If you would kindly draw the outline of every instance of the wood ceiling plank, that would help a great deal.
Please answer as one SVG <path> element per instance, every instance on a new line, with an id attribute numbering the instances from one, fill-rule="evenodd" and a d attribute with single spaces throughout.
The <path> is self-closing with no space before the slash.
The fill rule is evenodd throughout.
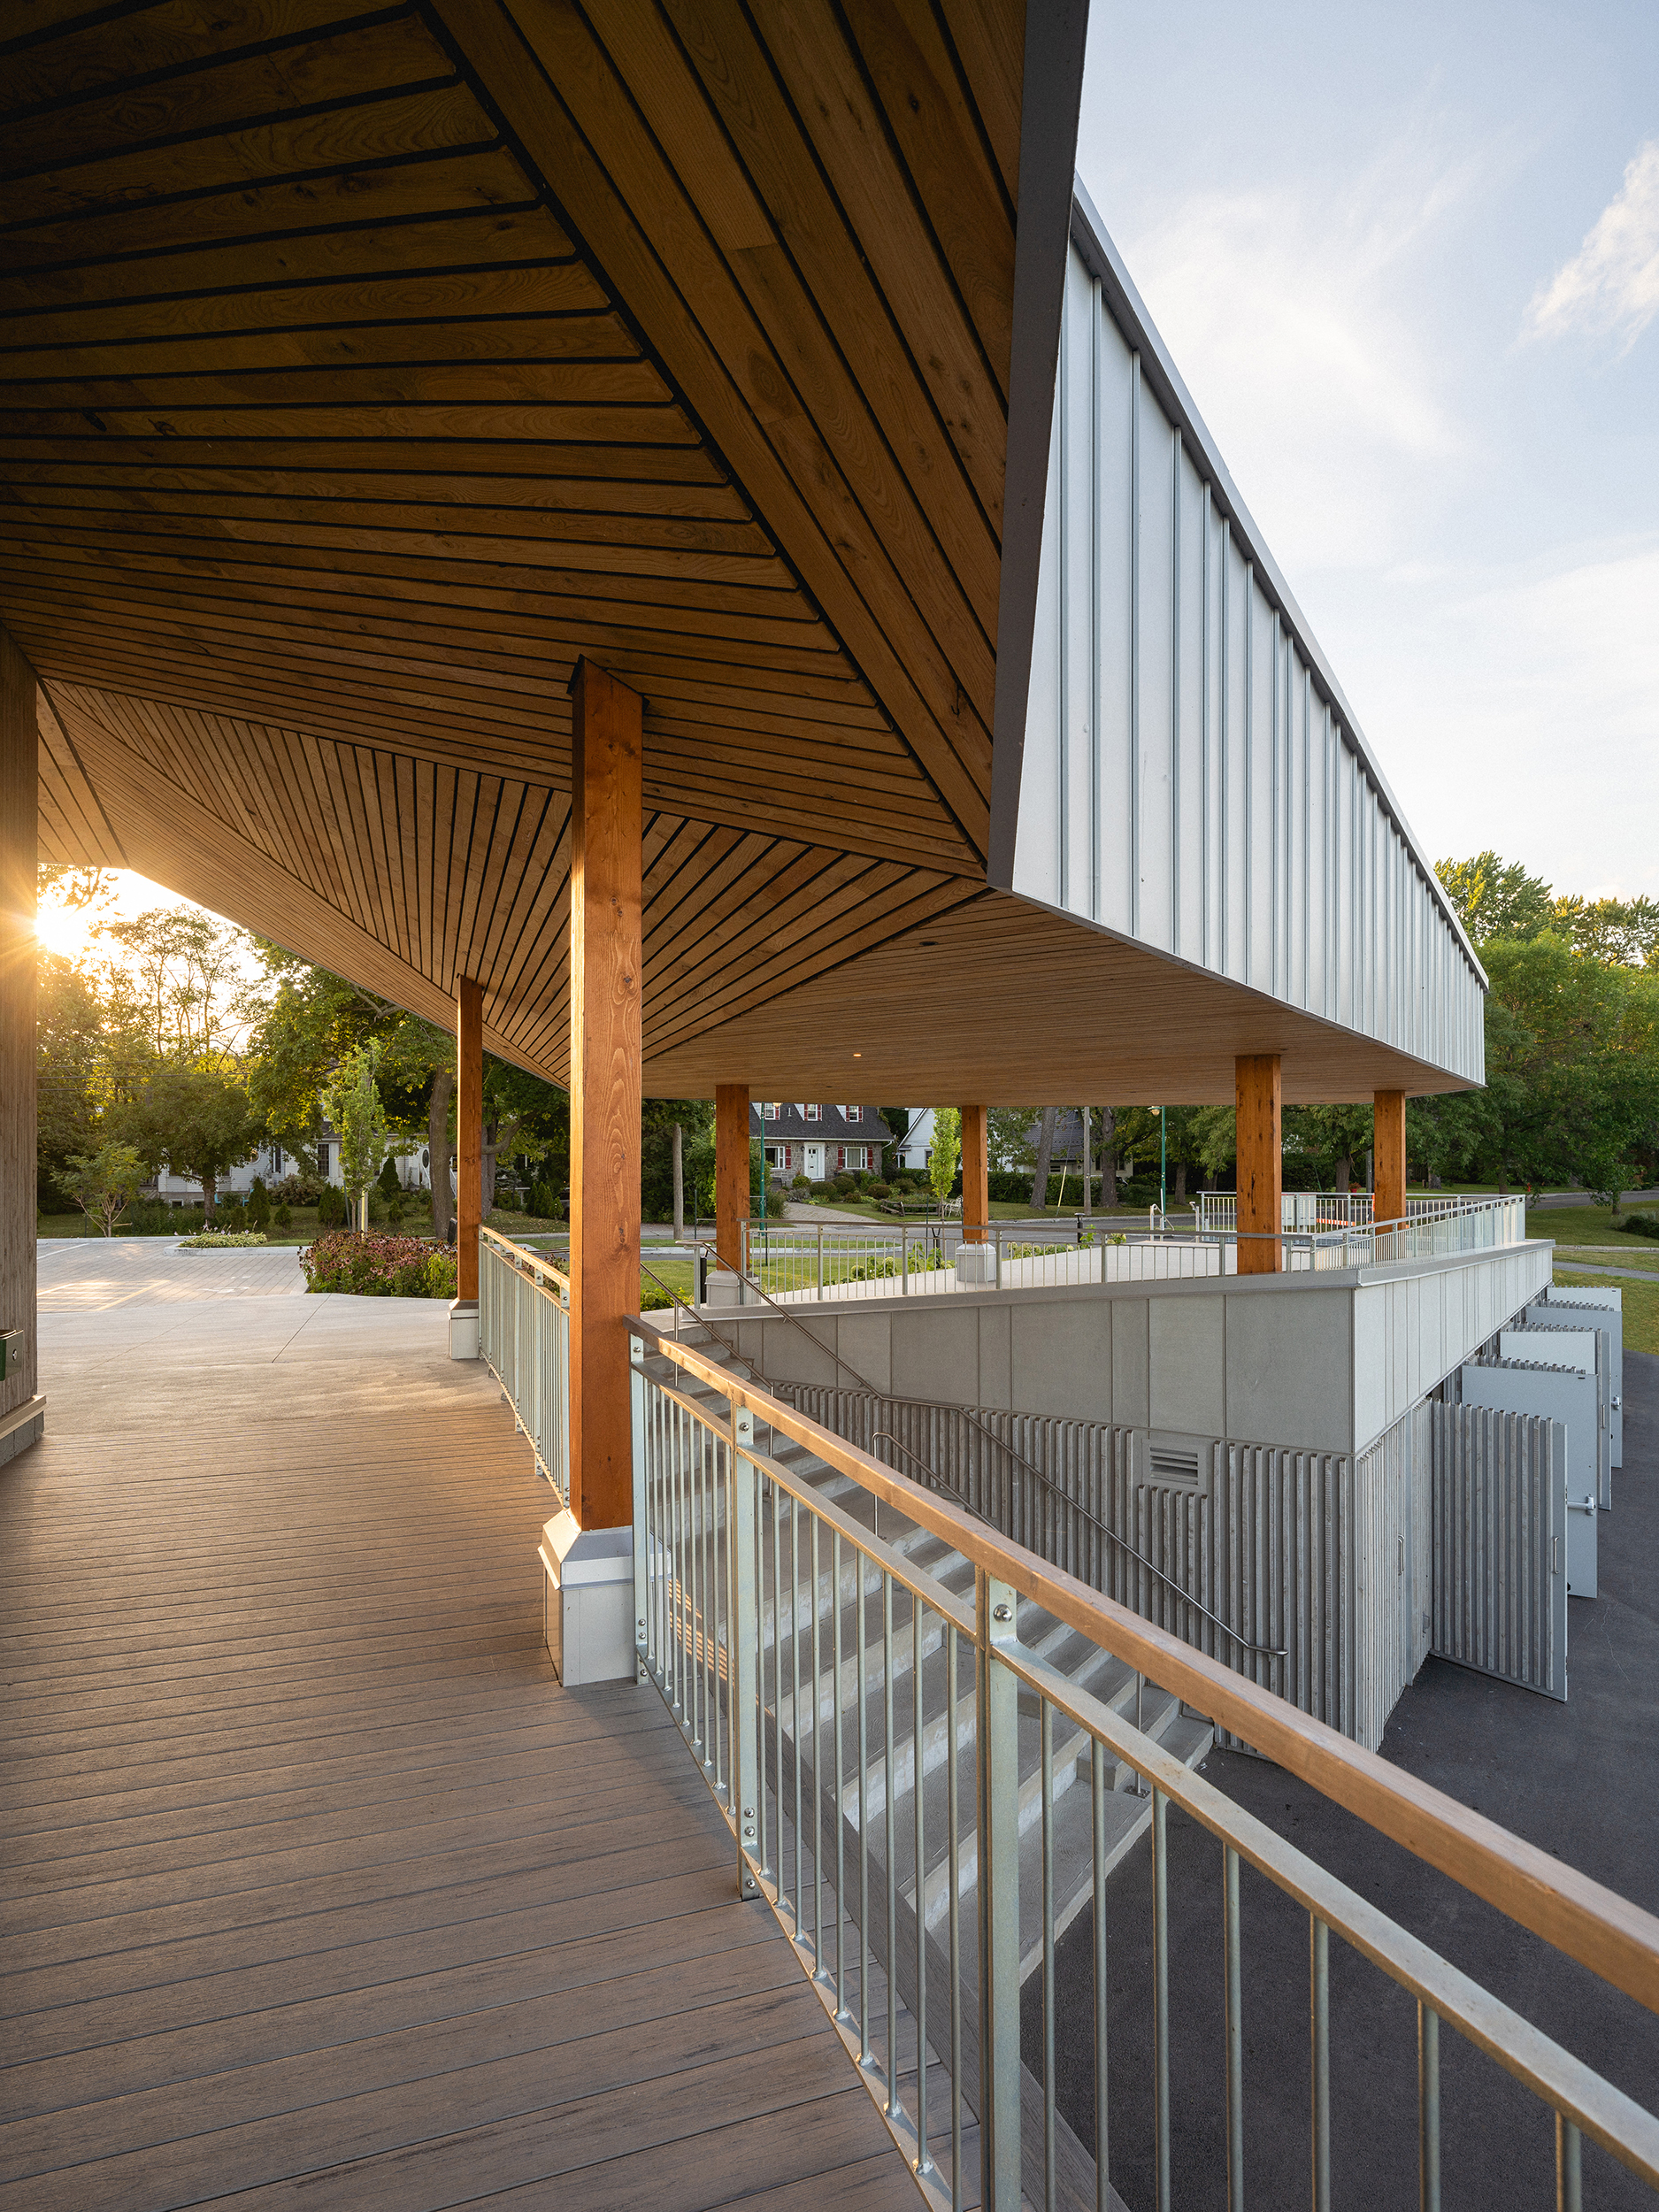
<path id="1" fill-rule="evenodd" d="M 175 201 L 111 206 L 0 232 L 0 269 L 19 279 L 23 303 L 42 307 L 81 296 L 65 287 L 84 269 L 98 269 L 116 296 L 146 287 L 145 265 L 161 255 L 193 250 L 201 255 L 202 273 L 188 281 L 207 288 L 250 250 L 274 269 L 292 260 L 291 275 L 326 276 L 339 254 L 351 266 L 349 240 L 359 229 L 375 227 L 385 248 L 374 266 L 442 265 L 444 253 L 431 254 L 418 237 L 426 218 L 522 212 L 533 189 L 506 150 L 495 141 L 485 148 L 281 180 Z M 490 260 L 492 232 L 487 219 L 471 253 L 446 257 Z"/>
<path id="2" fill-rule="evenodd" d="M 863 73 L 846 69 L 846 39 L 830 0 L 795 0 L 766 18 L 766 46 L 887 303 L 990 525 L 1000 538 L 1004 487 L 1005 397 L 922 211 L 916 208 L 913 188 Z"/>
<path id="3" fill-rule="evenodd" d="M 997 543 L 842 208 L 830 190 L 746 13 L 731 0 L 664 0 L 710 110 L 685 96 L 683 63 L 662 42 L 626 39 L 634 0 L 595 0 L 589 15 L 614 54 L 621 39 L 637 60 L 630 77 L 637 97 L 648 85 L 647 112 L 680 174 L 708 180 L 724 158 L 736 164 L 768 219 L 762 236 L 720 241 L 787 368 L 820 420 L 841 425 L 840 457 L 868 512 L 881 515 L 884 537 L 924 612 L 964 669 L 971 669 L 995 626 L 1000 568 Z M 932 600 L 913 570 L 918 522 L 933 534 L 921 557 L 935 572 L 939 547 L 977 623 L 980 636 L 956 646 L 956 607 Z M 891 484 L 896 467 L 917 509 L 912 519 Z M 694 118 L 702 127 L 694 139 L 685 135 Z"/>
<path id="4" fill-rule="evenodd" d="M 15 349 L 72 349 L 95 336 L 104 345 L 127 341 L 138 345 L 165 337 L 196 338 L 310 327 L 348 332 L 359 324 L 394 323 L 408 327 L 412 355 L 434 349 L 442 357 L 442 331 L 446 323 L 492 316 L 553 318 L 604 312 L 611 303 L 584 263 L 572 258 L 536 257 L 456 268 L 343 275 L 334 282 L 198 291 L 12 315 L 0 327 L 0 338 Z M 75 376 L 73 353 L 66 351 L 56 378 L 73 396 L 63 403 L 118 404 L 111 392 L 100 400 L 98 379 Z M 156 378 L 142 385 L 142 403 L 170 403 L 179 396 L 173 381 Z M 242 375 L 216 380 L 207 389 L 231 392 L 249 388 Z"/>
<path id="5" fill-rule="evenodd" d="M 15 114 L 44 105 L 95 99 L 128 78 L 155 78 L 173 70 L 196 69 L 214 57 L 229 57 L 245 49 L 294 42 L 380 10 L 335 0 L 220 0 L 209 11 L 194 0 L 163 0 L 126 14 L 88 10 L 84 1 L 72 13 L 92 20 L 72 23 L 56 39 L 40 40 L 39 8 L 29 8 L 34 40 L 4 54 L 5 113 Z"/>
<path id="6" fill-rule="evenodd" d="M 936 652 L 923 651 L 912 672 L 843 565 L 843 537 L 828 538 L 767 434 L 781 436 L 789 426 L 778 416 L 788 393 L 750 318 L 743 316 L 724 350 L 685 311 L 683 297 L 561 100 L 539 84 L 530 98 L 525 50 L 495 8 L 483 0 L 437 0 L 444 19 L 542 173 L 558 178 L 559 196 L 613 281 L 620 287 L 669 374 L 687 396 L 759 511 L 917 755 L 974 849 L 983 852 L 988 833 L 988 743 L 983 727 L 965 728 L 963 694 Z M 633 175 L 639 163 L 661 164 L 613 99 L 601 120 L 619 117 L 619 135 L 607 141 L 624 173 Z M 688 257 L 680 278 L 703 296 L 709 254 L 695 226 L 682 222 L 674 244 Z M 808 481 L 829 466 L 829 457 L 812 438 L 798 445 L 798 430 L 787 439 Z M 590 40 L 565 69 L 550 51 L 555 74 L 570 86 L 594 65 Z M 962 731 L 956 745 L 945 735 L 948 726 Z M 529 44 L 546 27 L 539 17 Z M 861 520 L 852 543 L 867 535 Z M 873 595 L 886 612 L 887 593 Z M 854 518 L 836 509 L 850 529 Z"/>
<path id="7" fill-rule="evenodd" d="M 557 484 L 574 477 L 614 480 L 622 491 L 649 492 L 653 486 L 709 488 L 723 482 L 705 450 L 696 446 L 616 449 L 613 445 L 564 444 L 550 455 L 536 442 L 373 438 L 335 441 L 302 437 L 200 440 L 151 431 L 105 449 L 138 467 L 157 461 L 164 468 L 214 465 L 305 469 L 389 470 L 452 476 L 508 474 Z M 83 428 L 64 440 L 14 438 L 0 425 L 0 461 L 30 457 L 65 461 L 88 449 Z"/>
<path id="8" fill-rule="evenodd" d="M 773 563 L 773 549 L 762 530 L 749 523 L 558 512 L 453 504 L 410 506 L 389 501 L 350 503 L 321 495 L 305 500 L 182 491 L 105 482 L 95 485 L 66 483 L 15 485 L 19 503 L 52 515 L 106 517 L 113 512 L 175 517 L 201 525 L 309 526 L 334 512 L 351 512 L 358 518 L 352 542 L 363 533 L 374 539 L 441 534 L 445 542 L 475 537 L 494 545 L 526 543 L 540 548 L 557 543 L 570 558 L 572 548 L 603 548 L 613 555 L 703 555 L 727 560 Z M 607 569 L 623 565 L 620 560 L 605 560 Z"/>
<path id="9" fill-rule="evenodd" d="M 19 346 L 12 321 L 52 313 L 65 317 L 71 345 L 83 345 L 68 317 L 104 323 L 106 311 L 134 303 L 234 292 L 253 296 L 288 287 L 321 294 L 326 286 L 407 280 L 421 270 L 480 269 L 570 259 L 575 250 L 549 212 L 528 197 L 528 179 L 518 176 L 518 204 L 465 210 L 415 221 L 387 221 L 270 239 L 250 239 L 183 252 L 145 252 L 114 262 L 104 257 L 45 271 L 9 267 L 0 339 Z M 11 377 L 42 373 L 10 365 Z"/>
<path id="10" fill-rule="evenodd" d="M 488 150 L 498 135 L 469 91 L 456 84 L 399 94 L 360 106 L 343 106 L 262 121 L 219 137 L 190 139 L 148 146 L 89 163 L 75 162 L 4 182 L 4 224 L 7 227 L 51 222 L 175 195 L 227 191 L 437 153 Z"/>
<path id="11" fill-rule="evenodd" d="M 1008 199 L 981 138 L 978 119 L 928 0 L 843 0 L 846 15 L 887 117 L 1006 401 L 1010 366 L 1014 273 L 1014 234 Z"/>
<path id="12" fill-rule="evenodd" d="M 1024 8 L 1010 8 L 998 0 L 942 0 L 939 13 L 955 50 L 971 98 L 985 130 L 1010 208 L 1017 210 L 1024 67 Z"/>

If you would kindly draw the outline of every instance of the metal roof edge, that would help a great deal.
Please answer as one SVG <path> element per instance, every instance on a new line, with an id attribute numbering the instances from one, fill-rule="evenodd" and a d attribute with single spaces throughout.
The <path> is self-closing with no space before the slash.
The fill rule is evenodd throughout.
<path id="1" fill-rule="evenodd" d="M 1141 355 L 1143 376 L 1198 456 L 1216 496 L 1264 587 L 1265 595 L 1276 604 L 1337 718 L 1340 735 L 1352 751 L 1402 840 L 1483 989 L 1489 989 L 1489 979 L 1457 915 L 1354 716 L 1347 697 L 1238 489 L 1080 177 L 1073 180 L 1071 236 L 1102 287 L 1107 306 L 1125 338 Z"/>

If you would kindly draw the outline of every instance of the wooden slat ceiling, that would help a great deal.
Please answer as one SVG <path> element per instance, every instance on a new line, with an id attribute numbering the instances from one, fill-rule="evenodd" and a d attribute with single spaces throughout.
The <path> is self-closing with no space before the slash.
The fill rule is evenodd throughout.
<path id="1" fill-rule="evenodd" d="M 172 0 L 99 8 L 40 0 L 0 58 L 0 612 L 41 680 L 42 852 L 128 864 L 442 1018 L 457 972 L 481 977 L 492 1044 L 553 1075 L 565 1068 L 569 676 L 586 652 L 646 697 L 648 1087 L 672 1091 L 741 1033 L 757 1081 L 798 1087 L 824 1049 L 790 1010 L 816 978 L 887 974 L 932 916 L 960 907 L 975 930 L 1002 907 L 985 892 L 1024 51 L 1023 0 L 446 0 L 352 11 L 338 0 Z M 912 1087 L 926 1088 L 933 1048 L 904 974 L 889 1005 Z M 1067 1028 L 1068 1008 L 1023 996 L 1004 1057 Z M 937 982 L 957 1015 L 972 1016 L 990 935 Z M 1350 1089 L 1390 1056 L 1348 1039 Z"/>

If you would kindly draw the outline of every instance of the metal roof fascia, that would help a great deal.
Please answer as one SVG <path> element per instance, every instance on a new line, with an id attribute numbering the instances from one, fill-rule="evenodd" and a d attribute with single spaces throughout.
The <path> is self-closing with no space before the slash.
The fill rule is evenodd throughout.
<path id="1" fill-rule="evenodd" d="M 1483 988 L 1490 988 L 1486 972 L 1357 723 L 1337 679 L 1240 495 L 1225 464 L 1080 178 L 1074 180 L 1071 236 L 1101 283 L 1106 303 L 1127 341 L 1141 353 L 1143 376 L 1190 446 L 1196 449 L 1217 500 L 1279 611 L 1338 718 L 1340 731 L 1406 844 L 1415 864 Z"/>
<path id="2" fill-rule="evenodd" d="M 991 885 L 1011 889 L 1054 411 L 1059 343 L 1075 179 L 1075 163 L 1090 0 L 1028 0 L 1025 19 L 1011 348 L 993 722 L 992 785 L 987 877 Z"/>

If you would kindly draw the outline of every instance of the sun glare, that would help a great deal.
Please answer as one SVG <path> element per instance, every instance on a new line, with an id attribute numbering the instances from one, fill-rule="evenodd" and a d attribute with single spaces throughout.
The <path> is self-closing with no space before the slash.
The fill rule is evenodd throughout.
<path id="1" fill-rule="evenodd" d="M 85 910 L 62 908 L 43 908 L 37 913 L 36 935 L 46 949 L 65 958 L 78 958 L 86 950 L 90 918 Z"/>

